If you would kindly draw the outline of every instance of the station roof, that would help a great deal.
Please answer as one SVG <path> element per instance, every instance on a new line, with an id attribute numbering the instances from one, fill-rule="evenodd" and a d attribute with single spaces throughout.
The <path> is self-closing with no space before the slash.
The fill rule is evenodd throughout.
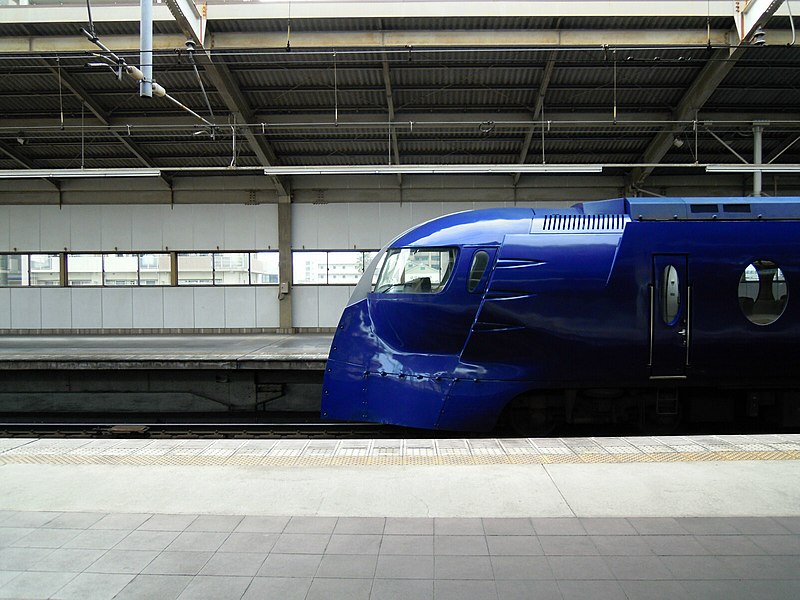
<path id="1" fill-rule="evenodd" d="M 291 173 L 314 173 L 313 168 L 367 166 L 379 169 L 409 165 L 526 165 L 535 173 L 538 165 L 581 165 L 624 176 L 632 186 L 642 185 L 653 170 L 665 173 L 695 172 L 707 165 L 742 165 L 753 162 L 754 128 L 763 132 L 763 158 L 791 170 L 800 160 L 800 49 L 795 45 L 786 6 L 764 22 L 765 45 L 739 41 L 730 2 L 597 2 L 351 1 L 209 2 L 205 30 L 192 53 L 186 49 L 187 26 L 159 2 L 154 9 L 154 77 L 170 97 L 140 98 L 136 81 L 108 65 L 109 55 L 90 43 L 80 29 L 91 30 L 85 2 L 34 0 L 22 7 L 7 0 L 0 8 L 0 170 L 156 168 L 174 178 L 199 173 L 251 175 L 263 167 L 281 167 L 290 174 L 272 177 L 279 192 L 286 191 Z M 139 65 L 139 4 L 92 2 L 93 27 L 98 40 L 129 66 Z"/>

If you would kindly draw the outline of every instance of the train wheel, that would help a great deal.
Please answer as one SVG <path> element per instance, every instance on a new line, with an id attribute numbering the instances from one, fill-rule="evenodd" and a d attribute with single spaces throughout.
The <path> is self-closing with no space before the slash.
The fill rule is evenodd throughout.
<path id="1" fill-rule="evenodd" d="M 550 396 L 537 394 L 519 396 L 513 399 L 507 408 L 508 423 L 517 435 L 525 437 L 538 437 L 552 434 L 558 423 L 555 415 L 554 404 L 559 404 Z"/>

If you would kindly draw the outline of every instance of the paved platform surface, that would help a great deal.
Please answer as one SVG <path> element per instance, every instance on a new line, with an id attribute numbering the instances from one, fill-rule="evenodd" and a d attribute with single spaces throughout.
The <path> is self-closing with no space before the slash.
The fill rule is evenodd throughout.
<path id="1" fill-rule="evenodd" d="M 126 368 L 295 368 L 324 369 L 333 334 L 254 334 L 250 335 L 123 335 L 5 336 L 0 347 L 0 369 L 71 369 Z"/>
<path id="2" fill-rule="evenodd" d="M 0 598 L 98 600 L 116 598 L 367 600 L 396 599 L 472 600 L 694 598 L 797 599 L 800 592 L 800 435 L 767 436 L 470 440 L 94 440 L 0 439 Z M 394 458 L 387 465 L 367 461 L 384 453 Z M 529 456 L 523 463 L 497 458 Z M 500 462 L 481 462 L 488 453 Z M 334 464 L 336 457 L 354 462 Z"/>

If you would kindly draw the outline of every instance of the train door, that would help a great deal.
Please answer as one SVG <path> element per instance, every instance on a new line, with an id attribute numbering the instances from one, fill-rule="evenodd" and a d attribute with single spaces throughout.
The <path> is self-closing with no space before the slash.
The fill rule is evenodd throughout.
<path id="1" fill-rule="evenodd" d="M 691 288 L 688 284 L 688 260 L 686 255 L 653 255 L 653 272 L 650 290 L 650 377 L 656 379 L 678 379 L 686 377 L 689 360 L 691 301 Z"/>

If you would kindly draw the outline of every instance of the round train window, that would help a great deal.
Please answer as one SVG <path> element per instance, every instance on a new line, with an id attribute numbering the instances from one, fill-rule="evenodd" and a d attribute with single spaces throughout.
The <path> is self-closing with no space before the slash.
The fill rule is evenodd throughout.
<path id="1" fill-rule="evenodd" d="M 677 269 L 673 265 L 668 265 L 664 270 L 662 276 L 662 284 L 661 288 L 662 294 L 661 302 L 662 310 L 662 319 L 665 324 L 670 325 L 674 324 L 679 313 L 681 303 L 679 282 Z"/>
<path id="2" fill-rule="evenodd" d="M 788 297 L 788 290 L 783 272 L 774 262 L 767 260 L 757 260 L 746 267 L 739 280 L 738 297 L 740 307 L 745 316 L 753 323 L 757 325 L 768 325 L 774 322 L 781 316 L 785 309 Z"/>

